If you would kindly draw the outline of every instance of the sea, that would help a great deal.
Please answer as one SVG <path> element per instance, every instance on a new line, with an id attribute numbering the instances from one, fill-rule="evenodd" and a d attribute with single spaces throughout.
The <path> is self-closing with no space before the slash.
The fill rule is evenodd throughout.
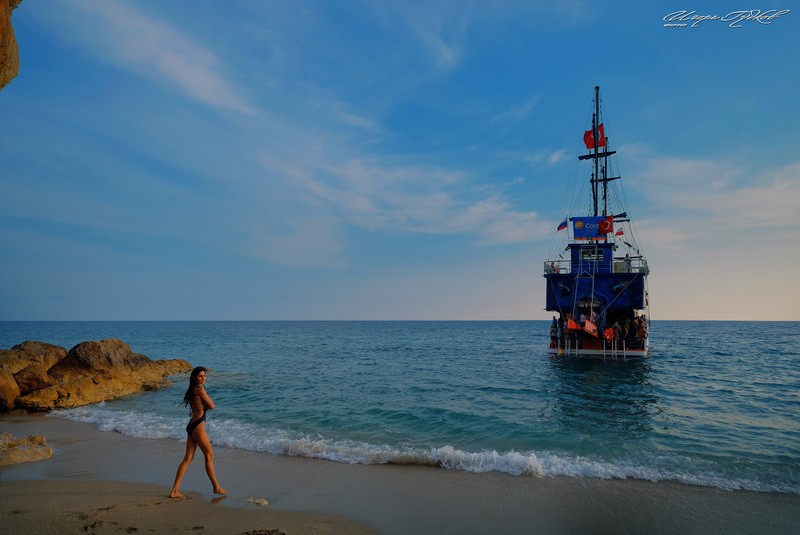
<path id="1" fill-rule="evenodd" d="M 209 369 L 206 387 L 217 408 L 209 413 L 207 431 L 214 445 L 279 455 L 326 459 L 342 463 L 424 465 L 478 473 L 497 472 L 523 477 L 617 478 L 676 482 L 719 489 L 800 494 L 800 322 L 652 321 L 651 352 L 648 359 L 623 361 L 581 360 L 548 356 L 549 321 L 440 321 L 0 322 L 0 348 L 9 348 L 25 340 L 43 341 L 69 348 L 83 341 L 120 338 L 135 351 L 155 359 L 182 358 Z M 50 416 L 95 424 L 100 430 L 155 440 L 184 440 L 189 411 L 180 404 L 189 376 L 178 375 L 170 387 L 89 406 L 53 412 Z"/>

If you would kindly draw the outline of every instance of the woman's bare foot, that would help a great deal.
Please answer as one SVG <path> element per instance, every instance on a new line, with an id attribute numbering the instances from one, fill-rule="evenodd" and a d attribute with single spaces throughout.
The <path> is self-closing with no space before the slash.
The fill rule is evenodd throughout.
<path id="1" fill-rule="evenodd" d="M 222 495 L 227 495 L 228 491 L 227 490 L 220 487 L 213 489 L 213 493 L 215 494 Z"/>
<path id="2" fill-rule="evenodd" d="M 178 499 L 182 499 L 186 497 L 180 493 L 176 491 L 177 492 L 171 492 L 169 495 L 170 498 Z"/>

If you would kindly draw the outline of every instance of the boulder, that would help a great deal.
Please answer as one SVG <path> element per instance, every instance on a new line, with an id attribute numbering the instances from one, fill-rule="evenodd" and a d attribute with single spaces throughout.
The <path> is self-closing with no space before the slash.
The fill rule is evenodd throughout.
<path id="1" fill-rule="evenodd" d="M 0 411 L 7 411 L 16 407 L 34 411 L 45 411 L 79 406 L 119 398 L 133 393 L 160 388 L 169 384 L 164 377 L 191 370 L 191 364 L 181 359 L 155 361 L 143 355 L 133 352 L 128 344 L 118 339 L 81 342 L 68 352 L 63 348 L 40 342 L 25 342 L 7 350 L 0 351 Z"/>
<path id="2" fill-rule="evenodd" d="M 52 385 L 56 382 L 48 373 L 49 366 L 44 363 L 38 362 L 33 362 L 15 374 L 14 378 L 20 390 L 20 395 L 25 395 L 33 391 L 42 389 Z"/>
<path id="3" fill-rule="evenodd" d="M 0 0 L 0 89 L 6 86 L 18 73 L 20 65 L 18 47 L 11 21 L 12 12 L 22 0 Z"/>
<path id="4" fill-rule="evenodd" d="M 0 411 L 7 411 L 13 409 L 20 397 L 21 393 L 13 375 L 6 367 L 0 365 Z"/>
<path id="5" fill-rule="evenodd" d="M 88 372 L 103 372 L 125 368 L 134 369 L 141 365 L 152 361 L 148 357 L 133 352 L 128 344 L 118 339 L 111 339 L 107 340 L 82 342 L 71 349 L 66 356 L 49 369 L 49 374 L 55 378 L 62 378 L 76 375 L 83 376 Z"/>
<path id="6" fill-rule="evenodd" d="M 53 409 L 65 409 L 119 398 L 133 393 L 160 388 L 172 384 L 163 379 L 171 375 L 192 370 L 190 364 L 186 360 L 170 360 L 166 361 L 151 361 L 140 366 L 134 370 L 123 368 L 102 372 L 89 373 L 84 375 L 70 374 L 67 380 L 22 396 L 17 402 L 17 406 L 32 411 L 45 411 Z"/>
<path id="7" fill-rule="evenodd" d="M 67 355 L 67 350 L 62 347 L 47 343 L 32 341 L 26 341 L 16 345 L 9 350 L 0 350 L 0 366 L 5 366 L 12 374 L 16 374 L 32 363 L 41 363 L 48 369 L 61 360 Z"/>
<path id="8" fill-rule="evenodd" d="M 45 437 L 41 436 L 30 436 L 26 439 L 20 439 L 15 437 L 8 433 L 2 433 L 0 436 L 0 467 L 25 462 L 49 459 L 53 456 L 53 452 L 46 442 Z"/>

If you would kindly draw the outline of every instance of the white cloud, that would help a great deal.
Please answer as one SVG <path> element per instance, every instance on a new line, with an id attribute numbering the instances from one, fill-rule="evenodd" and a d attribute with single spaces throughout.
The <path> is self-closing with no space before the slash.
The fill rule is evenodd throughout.
<path id="1" fill-rule="evenodd" d="M 151 19 L 128 3 L 111 0 L 73 2 L 74 7 L 97 17 L 89 17 L 79 30 L 78 38 L 86 42 L 92 52 L 106 57 L 121 67 L 131 69 L 145 76 L 177 85 L 183 92 L 192 98 L 213 106 L 250 114 L 255 112 L 224 75 L 221 61 L 210 51 L 162 20 Z"/>
<path id="2" fill-rule="evenodd" d="M 488 245 L 511 243 L 519 243 L 535 239 L 539 233 L 537 216 L 535 212 L 517 212 L 507 203 L 495 197 L 480 201 L 464 208 L 454 215 L 449 225 L 456 231 L 471 232 L 480 235 L 480 243 Z"/>
<path id="3" fill-rule="evenodd" d="M 538 103 L 541 97 L 540 95 L 533 95 L 525 102 L 512 108 L 505 112 L 493 118 L 491 122 L 507 121 L 518 122 L 526 118 Z"/>
<path id="4" fill-rule="evenodd" d="M 567 156 L 566 150 L 562 149 L 553 149 L 547 148 L 538 150 L 531 154 L 525 156 L 523 159 L 533 167 L 538 168 L 544 166 L 554 166 L 559 164 L 565 160 Z"/>
<path id="5" fill-rule="evenodd" d="M 639 182 L 649 197 L 661 207 L 678 209 L 687 217 L 701 217 L 706 220 L 703 224 L 704 228 L 715 230 L 723 227 L 732 230 L 769 226 L 779 229 L 797 229 L 800 225 L 800 161 L 777 168 L 765 169 L 756 175 L 749 170 L 731 163 L 700 159 L 686 159 L 655 156 L 649 156 L 644 159 L 644 168 Z"/>
<path id="6" fill-rule="evenodd" d="M 533 240 L 542 233 L 536 212 L 520 212 L 490 188 L 470 190 L 464 183 L 465 179 L 456 173 L 425 168 L 382 166 L 374 162 L 355 158 L 337 160 L 329 154 L 337 152 L 321 150 L 305 154 L 305 160 L 295 157 L 279 160 L 272 158 L 262 161 L 271 172 L 284 176 L 300 194 L 300 201 L 319 210 L 328 210 L 338 218 L 366 229 L 445 235 L 460 234 L 476 236 L 478 243 L 485 245 L 517 243 Z"/>
<path id="7" fill-rule="evenodd" d="M 343 123 L 358 128 L 369 131 L 379 131 L 380 127 L 377 122 L 371 119 L 351 113 L 344 112 L 340 112 L 339 117 Z"/>
<path id="8" fill-rule="evenodd" d="M 414 5 L 407 3 L 372 3 L 373 9 L 380 13 L 385 25 L 396 26 L 398 20 L 412 31 L 420 47 L 432 60 L 437 70 L 444 72 L 449 72 L 457 68 L 461 62 L 471 18 L 471 6 L 467 3 L 456 3 L 452 4 L 435 2 Z"/>

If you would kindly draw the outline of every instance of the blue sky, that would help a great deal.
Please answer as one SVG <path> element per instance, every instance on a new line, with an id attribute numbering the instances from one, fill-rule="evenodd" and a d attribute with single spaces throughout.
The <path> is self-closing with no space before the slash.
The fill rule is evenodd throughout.
<path id="1" fill-rule="evenodd" d="M 601 85 L 607 134 L 618 151 L 630 213 L 650 265 L 651 314 L 654 319 L 800 319 L 800 152 L 798 145 L 800 66 L 800 4 L 771 0 L 738 8 L 790 10 L 769 23 L 708 20 L 691 27 L 665 28 L 664 16 L 682 9 L 722 17 L 737 9 L 731 2 L 447 1 L 407 2 L 365 1 L 47 1 L 28 1 L 16 8 L 12 19 L 20 49 L 21 72 L 0 94 L 2 176 L 0 180 L 0 319 L 545 319 L 542 265 L 563 212 L 565 184 L 581 148 L 595 85 Z"/>

